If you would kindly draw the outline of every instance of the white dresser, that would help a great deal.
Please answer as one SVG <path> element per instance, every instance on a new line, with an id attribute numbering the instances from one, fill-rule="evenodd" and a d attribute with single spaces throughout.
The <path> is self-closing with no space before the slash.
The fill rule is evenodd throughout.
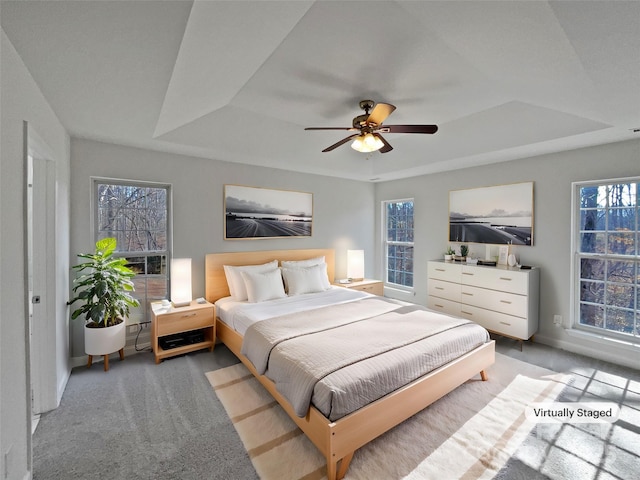
<path id="1" fill-rule="evenodd" d="M 538 328 L 539 280 L 539 268 L 525 270 L 504 266 L 481 266 L 441 261 L 429 261 L 428 266 L 428 308 L 469 319 L 498 334 L 520 340 L 528 340 L 534 335 Z"/>

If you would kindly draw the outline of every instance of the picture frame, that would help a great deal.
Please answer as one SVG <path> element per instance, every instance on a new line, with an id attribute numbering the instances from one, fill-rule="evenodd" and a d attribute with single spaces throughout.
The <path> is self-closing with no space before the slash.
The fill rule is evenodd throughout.
<path id="1" fill-rule="evenodd" d="M 499 247 L 498 264 L 503 265 L 507 265 L 508 263 L 509 249 L 509 245 L 500 245 Z"/>
<path id="2" fill-rule="evenodd" d="M 312 193 L 228 184 L 224 186 L 224 240 L 234 240 L 311 237 L 313 228 L 313 197 Z"/>
<path id="3" fill-rule="evenodd" d="M 449 192 L 449 242 L 519 245 L 533 246 L 534 194 L 534 182 L 519 183 L 452 191 Z"/>

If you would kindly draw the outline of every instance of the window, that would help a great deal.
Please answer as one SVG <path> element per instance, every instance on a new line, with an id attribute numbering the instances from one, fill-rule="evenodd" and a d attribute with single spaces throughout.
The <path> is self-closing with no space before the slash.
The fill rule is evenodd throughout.
<path id="1" fill-rule="evenodd" d="M 575 328 L 599 333 L 637 343 L 640 339 L 640 261 L 639 214 L 640 194 L 640 178 L 574 184 L 574 205 L 578 225 L 574 232 L 574 274 L 576 279 L 574 287 Z"/>
<path id="2" fill-rule="evenodd" d="M 94 181 L 95 203 L 95 240 L 114 236 L 117 240 L 116 256 L 127 258 L 129 267 L 137 273 L 134 278 L 135 290 L 134 296 L 140 301 L 141 307 L 131 310 L 129 323 L 140 323 L 150 321 L 150 302 L 167 298 L 168 283 L 169 233 L 168 223 L 169 187 L 164 185 L 107 180 Z"/>
<path id="3" fill-rule="evenodd" d="M 384 235 L 385 262 L 386 268 L 386 283 L 408 289 L 413 287 L 413 253 L 414 231 L 413 199 L 386 201 L 383 205 L 385 230 Z"/>

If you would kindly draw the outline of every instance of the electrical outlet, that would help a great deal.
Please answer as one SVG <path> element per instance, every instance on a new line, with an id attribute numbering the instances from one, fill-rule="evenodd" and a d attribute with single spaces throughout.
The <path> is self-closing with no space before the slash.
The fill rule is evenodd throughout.
<path id="1" fill-rule="evenodd" d="M 137 333 L 138 329 L 138 326 L 136 325 L 130 325 L 129 328 L 129 333 L 131 334 L 133 334 Z"/>
<path id="2" fill-rule="evenodd" d="M 553 321 L 554 325 L 559 326 L 563 325 L 562 324 L 562 316 L 558 314 L 555 314 L 553 318 Z"/>

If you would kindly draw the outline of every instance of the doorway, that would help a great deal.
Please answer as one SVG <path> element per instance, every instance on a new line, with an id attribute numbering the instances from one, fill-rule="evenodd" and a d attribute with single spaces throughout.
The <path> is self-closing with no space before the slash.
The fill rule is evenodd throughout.
<path id="1" fill-rule="evenodd" d="M 55 173 L 53 157 L 50 150 L 33 129 L 25 122 L 24 127 L 25 145 L 25 195 L 26 283 L 28 313 L 26 333 L 26 340 L 28 382 L 27 389 L 31 406 L 32 420 L 31 431 L 35 431 L 40 414 L 57 407 L 57 373 L 56 358 L 57 328 L 54 302 L 55 288 Z"/>

